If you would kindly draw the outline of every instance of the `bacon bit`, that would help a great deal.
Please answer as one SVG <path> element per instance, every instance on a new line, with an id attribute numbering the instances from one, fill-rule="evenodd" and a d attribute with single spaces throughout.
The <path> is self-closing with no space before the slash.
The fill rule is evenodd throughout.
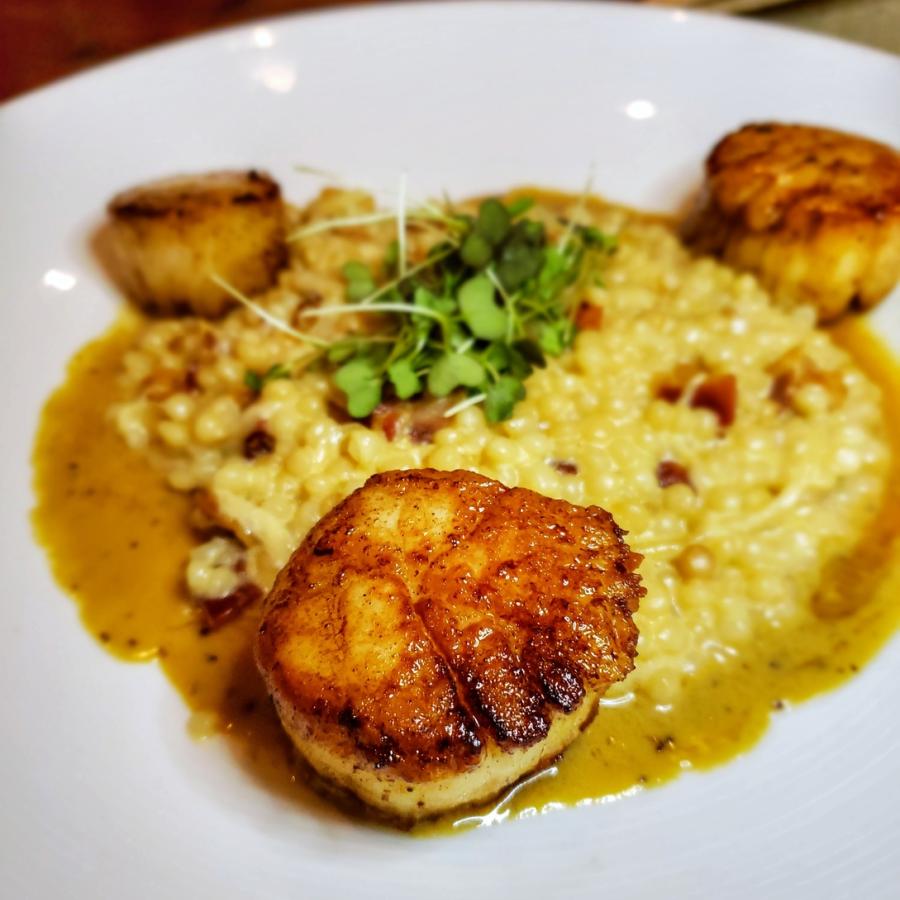
<path id="1" fill-rule="evenodd" d="M 664 489 L 677 484 L 685 484 L 693 489 L 693 485 L 688 470 L 681 464 L 673 460 L 663 460 L 659 462 L 656 471 L 656 475 L 659 487 Z"/>
<path id="2" fill-rule="evenodd" d="M 790 372 L 781 372 L 774 377 L 769 394 L 769 398 L 774 402 L 786 408 L 793 408 L 794 382 L 794 378 Z"/>
<path id="3" fill-rule="evenodd" d="M 583 300 L 579 305 L 575 318 L 575 324 L 579 330 L 601 330 L 603 323 L 604 311 L 603 307 Z"/>
<path id="4" fill-rule="evenodd" d="M 189 515 L 189 524 L 191 528 L 197 535 L 205 540 L 217 536 L 225 536 L 234 537 L 234 530 L 230 523 L 226 521 L 213 494 L 207 488 L 200 488 L 193 491 L 191 495 L 193 505 Z"/>
<path id="5" fill-rule="evenodd" d="M 662 384 L 657 389 L 657 396 L 661 399 L 669 403 L 674 404 L 678 402 L 683 392 L 683 388 L 670 384 Z"/>
<path id="6" fill-rule="evenodd" d="M 550 464 L 554 468 L 561 473 L 569 475 L 576 475 L 580 471 L 578 466 L 574 461 L 558 460 L 552 460 Z"/>
<path id="7" fill-rule="evenodd" d="M 309 327 L 309 320 L 304 318 L 304 313 L 310 309 L 320 307 L 324 300 L 323 295 L 317 291 L 313 290 L 305 290 L 300 293 L 299 303 L 290 318 L 289 324 L 296 328 L 303 330 Z"/>
<path id="8" fill-rule="evenodd" d="M 769 394 L 770 399 L 786 409 L 801 412 L 797 405 L 796 394 L 804 387 L 810 384 L 820 385 L 830 396 L 830 408 L 834 409 L 846 400 L 847 388 L 840 373 L 832 370 L 822 370 L 796 347 L 782 356 L 767 368 L 767 372 L 774 377 Z"/>
<path id="9" fill-rule="evenodd" d="M 328 415 L 338 424 L 347 424 L 359 421 L 349 415 L 345 406 L 335 400 L 329 399 L 327 402 Z"/>
<path id="10" fill-rule="evenodd" d="M 200 387 L 197 375 L 197 367 L 195 364 L 191 364 L 185 372 L 184 381 L 184 387 L 186 391 L 192 393 L 198 391 Z"/>
<path id="11" fill-rule="evenodd" d="M 697 363 L 683 363 L 677 365 L 673 370 L 659 379 L 656 384 L 655 391 L 658 398 L 673 404 L 678 402 L 681 398 L 685 389 L 694 377 L 705 370 Z"/>
<path id="12" fill-rule="evenodd" d="M 409 435 L 412 442 L 416 444 L 429 444 L 433 442 L 434 436 L 444 424 L 443 413 L 433 418 L 425 418 L 418 420 L 414 419 L 410 426 Z"/>
<path id="13" fill-rule="evenodd" d="M 415 444 L 427 444 L 433 442 L 434 434 L 446 424 L 444 414 L 458 398 L 443 398 L 435 401 L 393 401 L 380 404 L 370 416 L 369 425 L 373 430 L 381 430 L 391 442 L 406 436 Z"/>
<path id="14" fill-rule="evenodd" d="M 737 401 L 737 383 L 733 374 L 710 376 L 696 388 L 690 400 L 690 407 L 708 409 L 716 414 L 722 427 L 731 426 L 735 417 Z"/>
<path id="15" fill-rule="evenodd" d="M 145 378 L 141 384 L 146 397 L 152 401 L 161 401 L 181 391 L 192 391 L 197 390 L 196 371 L 167 368 L 161 368 Z"/>
<path id="16" fill-rule="evenodd" d="M 205 627 L 211 631 L 217 630 L 228 622 L 234 619 L 244 610 L 258 601 L 262 596 L 262 589 L 257 585 L 247 581 L 226 597 L 201 600 L 201 608 Z"/>
<path id="17" fill-rule="evenodd" d="M 219 513 L 218 504 L 211 492 L 205 488 L 199 488 L 193 492 L 193 497 L 196 508 L 209 518 L 215 520 Z"/>
<path id="18" fill-rule="evenodd" d="M 245 438 L 243 444 L 243 454 L 245 458 L 249 460 L 261 455 L 269 454 L 274 450 L 276 443 L 275 437 L 266 431 L 261 427 L 257 427 L 254 431 L 250 432 Z"/>
<path id="19" fill-rule="evenodd" d="M 375 418 L 378 414 L 378 409 L 373 414 L 373 427 L 380 427 L 388 439 L 393 442 L 397 435 L 400 424 L 401 414 L 398 409 L 392 408 L 380 418 L 376 424 Z"/>

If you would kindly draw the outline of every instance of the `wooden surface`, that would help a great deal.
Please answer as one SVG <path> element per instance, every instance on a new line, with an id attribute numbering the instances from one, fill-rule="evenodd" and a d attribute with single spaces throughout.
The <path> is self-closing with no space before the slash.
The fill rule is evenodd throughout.
<path id="1" fill-rule="evenodd" d="M 852 41 L 900 55 L 900 0 L 805 0 L 771 9 L 756 17 L 770 22 L 807 29 Z"/>
<path id="2" fill-rule="evenodd" d="M 175 38 L 263 16 L 276 15 L 294 10 L 343 5 L 335 0 L 0 0 L 0 101 L 104 61 Z M 759 12 L 753 17 L 836 35 L 900 53 L 900 0 L 808 0 Z"/>
<path id="3" fill-rule="evenodd" d="M 294 10 L 341 5 L 330 0 L 0 0 L 0 99 L 5 99 L 91 66 L 164 41 L 255 18 L 280 14 Z"/>

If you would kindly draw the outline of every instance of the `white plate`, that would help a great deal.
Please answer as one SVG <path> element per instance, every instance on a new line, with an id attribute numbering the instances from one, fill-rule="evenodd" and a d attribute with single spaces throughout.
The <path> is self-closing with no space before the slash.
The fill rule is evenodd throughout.
<path id="1" fill-rule="evenodd" d="M 252 782 L 216 743 L 194 744 L 185 733 L 186 709 L 154 666 L 124 666 L 104 654 L 78 623 L 74 604 L 56 588 L 29 531 L 31 443 L 40 406 L 78 345 L 102 330 L 118 302 L 85 250 L 85 232 L 113 191 L 147 176 L 252 163 L 272 169 L 292 198 L 310 193 L 310 182 L 291 170 L 295 161 L 323 166 L 363 183 L 391 186 L 405 170 L 419 195 L 444 188 L 458 194 L 532 181 L 579 189 L 593 163 L 598 191 L 631 204 L 673 208 L 696 182 L 703 155 L 718 136 L 747 119 L 773 118 L 830 124 L 900 144 L 900 61 L 847 45 L 733 20 L 615 5 L 497 3 L 356 9 L 239 28 L 135 57 L 13 102 L 0 112 L 0 280 L 5 424 L 0 435 L 4 596 L 0 609 L 0 685 L 3 894 L 18 898 L 419 896 L 810 897 L 895 897 L 900 869 L 900 642 L 896 641 L 847 686 L 784 715 L 756 749 L 725 767 L 608 804 L 574 809 L 443 840 L 420 841 L 340 821 L 315 819 Z M 882 328 L 900 348 L 897 296 L 877 316 Z"/>

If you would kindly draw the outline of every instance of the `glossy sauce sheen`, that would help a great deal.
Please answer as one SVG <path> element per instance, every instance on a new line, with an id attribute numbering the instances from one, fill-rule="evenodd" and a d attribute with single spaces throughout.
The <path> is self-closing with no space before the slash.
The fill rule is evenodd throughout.
<path id="1" fill-rule="evenodd" d="M 255 607 L 217 632 L 207 634 L 197 621 L 181 580 L 184 562 L 196 539 L 187 526 L 189 499 L 166 488 L 163 479 L 123 443 L 105 413 L 115 399 L 118 364 L 138 322 L 131 316 L 79 353 L 71 363 L 66 383 L 51 397 L 45 409 L 35 447 L 36 533 L 47 550 L 58 582 L 77 599 L 85 627 L 109 651 L 126 660 L 156 659 L 192 710 L 191 731 L 199 736 L 223 731 L 243 767 L 270 787 L 318 809 L 323 807 L 295 762 L 252 660 L 252 642 L 259 610 Z M 858 555 L 835 563 L 801 629 L 777 631 L 744 647 L 731 663 L 694 676 L 676 708 L 662 713 L 638 695 L 618 705 L 603 705 L 592 725 L 555 766 L 514 791 L 492 808 L 477 810 L 459 820 L 419 826 L 422 831 L 448 831 L 456 825 L 492 822 L 554 804 L 599 800 L 639 786 L 663 783 L 684 769 L 711 767 L 738 754 L 762 736 L 771 715 L 789 704 L 838 685 L 865 664 L 900 623 L 900 419 L 900 367 L 861 321 L 850 319 L 831 332 L 869 376 L 882 386 L 893 460 L 887 497 Z"/>

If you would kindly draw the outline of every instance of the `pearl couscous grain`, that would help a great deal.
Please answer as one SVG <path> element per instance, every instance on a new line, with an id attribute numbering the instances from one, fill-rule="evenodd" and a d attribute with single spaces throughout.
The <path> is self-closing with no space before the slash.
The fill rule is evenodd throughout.
<path id="1" fill-rule="evenodd" d="M 648 592 L 636 619 L 641 631 L 638 668 L 619 691 L 645 690 L 658 704 L 671 703 L 695 671 L 721 658 L 764 626 L 787 627 L 804 613 L 829 559 L 849 552 L 882 498 L 889 460 L 878 391 L 816 324 L 812 309 L 777 310 L 755 281 L 709 259 L 693 259 L 667 227 L 609 205 L 555 207 L 538 211 L 550 220 L 562 211 L 618 235 L 619 249 L 586 299 L 603 307 L 602 328 L 580 333 L 572 350 L 533 374 L 512 419 L 492 427 L 476 406 L 450 417 L 426 444 L 336 415 L 332 390 L 325 375 L 313 369 L 267 383 L 258 396 L 243 386 L 243 373 L 304 357 L 306 349 L 242 308 L 217 321 L 178 319 L 149 322 L 124 360 L 122 378 L 129 399 L 112 411 L 122 436 L 165 471 L 177 491 L 196 491 L 233 538 L 214 537 L 195 550 L 187 566 L 188 585 L 197 597 L 217 597 L 235 588 L 237 569 L 265 589 L 311 526 L 331 507 L 376 472 L 409 467 L 463 468 L 579 504 L 595 504 L 609 510 L 645 559 L 640 569 Z M 294 249 L 292 267 L 260 302 L 273 314 L 296 324 L 296 311 L 307 302 L 341 303 L 344 289 L 339 267 L 349 259 L 379 260 L 393 235 L 389 225 L 319 234 Z M 365 195 L 331 191 L 304 211 L 308 220 L 370 208 Z M 695 400 L 706 379 L 733 378 L 736 402 L 732 421 L 714 406 Z M 272 439 L 259 454 L 246 453 L 248 436 L 263 429 Z M 428 234 L 412 234 L 411 249 L 428 241 Z M 675 480 L 660 478 L 660 463 Z"/>

